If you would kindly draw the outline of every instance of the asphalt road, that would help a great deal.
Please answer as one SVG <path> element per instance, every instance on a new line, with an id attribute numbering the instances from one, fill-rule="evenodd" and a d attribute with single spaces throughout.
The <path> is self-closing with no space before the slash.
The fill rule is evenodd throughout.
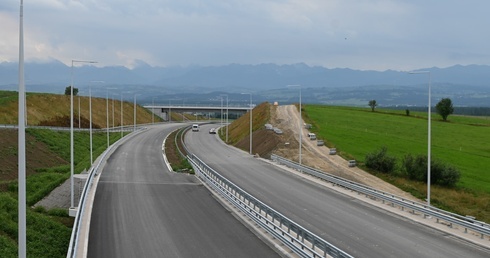
<path id="1" fill-rule="evenodd" d="M 112 155 L 100 176 L 92 213 L 88 250 L 88 257 L 225 257 L 279 257 L 277 254 L 217 202 L 195 176 L 169 172 L 164 163 L 161 148 L 164 137 L 180 125 L 153 126 L 122 144 Z"/>
<path id="2" fill-rule="evenodd" d="M 399 258 L 426 257 L 490 257 L 490 250 L 468 243 L 442 232 L 421 225 L 411 221 L 323 187 L 289 173 L 282 171 L 277 167 L 252 157 L 245 152 L 224 145 L 216 136 L 208 133 L 210 126 L 203 126 L 200 132 L 189 132 L 186 136 L 186 143 L 191 151 L 224 176 L 265 203 L 306 228 L 355 257 L 395 257 Z"/>

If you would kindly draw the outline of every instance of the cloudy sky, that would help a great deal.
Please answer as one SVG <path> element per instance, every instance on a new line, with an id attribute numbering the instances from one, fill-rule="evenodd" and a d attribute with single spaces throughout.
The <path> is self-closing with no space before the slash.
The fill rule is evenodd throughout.
<path id="1" fill-rule="evenodd" d="M 69 65 L 72 59 L 98 60 L 99 66 L 118 65 L 133 67 L 141 60 L 153 66 L 250 64 L 271 63 L 284 64 L 303 63 L 331 68 L 337 67 L 370 70 L 407 70 L 429 67 L 446 67 L 458 64 L 481 64 L 490 65 L 490 34 L 488 28 L 490 24 L 490 1 L 485 0 L 265 0 L 24 0 L 25 61 L 43 61 L 57 59 Z M 18 62 L 19 0 L 0 0 L 0 61 Z"/>

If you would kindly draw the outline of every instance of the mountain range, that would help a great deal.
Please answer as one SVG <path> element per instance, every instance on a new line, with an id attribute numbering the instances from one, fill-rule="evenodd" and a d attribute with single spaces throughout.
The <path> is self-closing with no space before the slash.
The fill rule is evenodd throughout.
<path id="1" fill-rule="evenodd" d="M 94 95 L 106 96 L 107 92 L 106 88 L 110 88 L 111 95 L 123 93 L 123 98 L 128 99 L 134 94 L 138 94 L 138 102 L 185 103 L 218 103 L 222 94 L 227 94 L 230 101 L 245 103 L 249 96 L 240 93 L 253 93 L 254 102 L 263 101 L 298 102 L 299 98 L 299 87 L 288 87 L 288 85 L 301 85 L 302 100 L 306 103 L 317 103 L 343 105 L 367 105 L 367 101 L 375 98 L 380 105 L 392 106 L 397 105 L 420 106 L 427 105 L 429 74 L 410 74 L 405 71 L 369 71 L 344 68 L 328 68 L 317 66 L 309 66 L 303 63 L 287 65 L 267 64 L 250 65 L 234 64 L 219 66 L 157 67 L 151 66 L 141 61 L 132 69 L 122 66 L 112 66 L 100 67 L 77 64 L 74 68 L 56 60 L 44 63 L 32 62 L 25 64 L 25 78 L 27 91 L 34 92 L 63 93 L 65 87 L 71 84 L 72 77 L 75 87 L 80 89 L 82 95 L 88 95 L 88 87 L 92 86 Z M 432 94 L 434 101 L 444 97 L 451 97 L 455 105 L 464 106 L 490 106 L 490 66 L 482 65 L 456 65 L 445 68 L 424 68 L 417 71 L 430 71 Z M 16 91 L 18 82 L 18 63 L 2 62 L 0 66 L 0 89 Z"/>

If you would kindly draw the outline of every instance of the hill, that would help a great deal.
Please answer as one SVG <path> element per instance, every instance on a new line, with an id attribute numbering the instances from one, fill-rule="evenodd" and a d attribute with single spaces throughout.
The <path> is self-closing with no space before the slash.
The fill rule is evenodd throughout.
<path id="1" fill-rule="evenodd" d="M 70 105 L 70 96 L 54 94 L 27 93 L 26 101 L 27 109 L 27 125 L 40 125 L 69 127 Z M 134 109 L 133 102 L 128 102 L 124 101 L 122 110 L 120 100 L 109 99 L 108 106 L 105 98 L 98 98 L 94 97 L 92 100 L 92 112 L 93 128 L 107 128 L 107 110 L 109 115 L 109 127 L 122 125 L 126 126 L 134 124 Z M 0 91 L 0 124 L 17 124 L 18 110 L 18 93 L 11 91 Z M 78 121 L 79 107 L 80 105 L 80 121 L 82 121 L 80 127 L 88 128 L 90 119 L 89 104 L 89 97 L 85 96 L 74 96 L 74 127 L 79 127 Z M 137 124 L 152 123 L 152 113 L 137 104 L 136 113 Z M 160 121 L 158 117 L 154 117 L 155 121 Z M 123 116 L 121 122 L 121 111 Z"/>

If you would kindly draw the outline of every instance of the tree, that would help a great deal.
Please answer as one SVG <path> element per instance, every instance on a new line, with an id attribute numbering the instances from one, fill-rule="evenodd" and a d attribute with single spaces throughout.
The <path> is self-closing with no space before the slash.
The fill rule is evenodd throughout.
<path id="1" fill-rule="evenodd" d="M 447 117 L 451 114 L 453 114 L 454 110 L 451 99 L 449 98 L 444 98 L 439 102 L 437 103 L 436 108 L 437 113 L 442 116 L 443 121 L 447 121 Z"/>
<path id="2" fill-rule="evenodd" d="M 71 86 L 67 86 L 65 89 L 65 95 L 71 95 Z M 78 88 L 73 88 L 73 95 L 76 96 L 78 95 L 78 90 L 79 92 Z"/>
<path id="3" fill-rule="evenodd" d="M 376 100 L 370 100 L 369 103 L 368 103 L 374 113 L 374 110 L 377 105 L 377 104 Z"/>

